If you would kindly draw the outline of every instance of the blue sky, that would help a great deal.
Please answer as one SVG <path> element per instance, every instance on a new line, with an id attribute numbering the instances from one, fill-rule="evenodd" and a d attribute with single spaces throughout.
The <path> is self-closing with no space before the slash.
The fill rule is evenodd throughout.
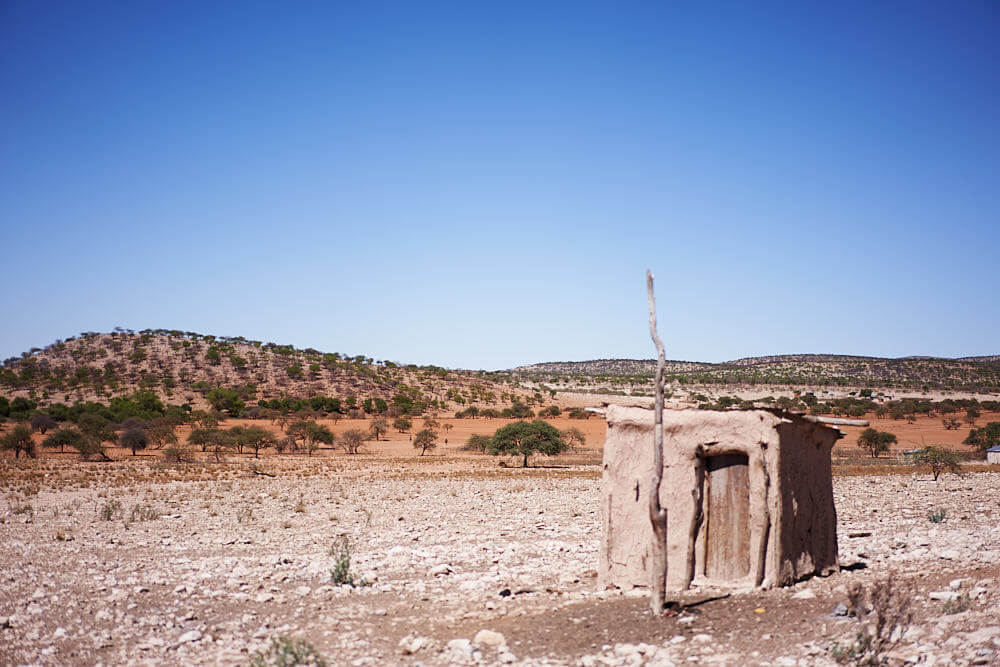
<path id="1" fill-rule="evenodd" d="M 0 329 L 0 359 L 87 330 L 164 327 L 251 338 L 407 362 L 493 369 L 540 361 L 654 356 L 646 324 L 644 269 L 654 270 L 668 357 L 708 361 L 781 353 L 962 356 L 1000 353 L 1000 124 L 1000 10 L 993 2 L 835 3 L 369 3 L 13 2 L 0 5 L 0 279 L 5 288 Z"/>

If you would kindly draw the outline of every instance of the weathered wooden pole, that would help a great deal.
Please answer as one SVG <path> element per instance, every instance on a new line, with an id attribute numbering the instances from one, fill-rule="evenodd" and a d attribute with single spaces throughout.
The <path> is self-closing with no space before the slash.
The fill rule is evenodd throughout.
<path id="1" fill-rule="evenodd" d="M 650 333 L 657 350 L 658 358 L 655 379 L 655 392 L 653 442 L 653 467 L 648 501 L 649 507 L 649 516 L 654 534 L 651 573 L 651 610 L 656 616 L 663 612 L 667 566 L 666 547 L 667 512 L 660 504 L 660 490 L 663 461 L 663 449 L 662 416 L 664 405 L 663 377 L 665 361 L 665 353 L 663 344 L 657 333 L 657 323 L 654 293 L 654 277 L 648 269 L 646 273 L 648 299 L 650 318 Z"/>

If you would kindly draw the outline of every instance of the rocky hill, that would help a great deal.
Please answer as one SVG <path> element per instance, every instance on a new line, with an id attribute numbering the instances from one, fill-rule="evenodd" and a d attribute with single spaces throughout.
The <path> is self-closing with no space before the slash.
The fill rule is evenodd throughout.
<path id="1" fill-rule="evenodd" d="M 445 410 L 468 405 L 500 405 L 511 402 L 515 396 L 530 399 L 532 395 L 502 383 L 502 379 L 486 373 L 452 370 L 434 366 L 403 365 L 361 356 L 353 356 L 231 337 L 221 337 L 171 330 L 118 330 L 108 333 L 88 332 L 6 360 L 0 368 L 0 395 L 30 397 L 43 405 L 54 402 L 105 401 L 141 390 L 155 392 L 164 402 L 204 407 L 206 393 L 217 387 L 238 391 L 248 405 L 263 399 L 327 397 L 342 399 L 345 409 L 362 405 L 366 399 Z"/>
<path id="2" fill-rule="evenodd" d="M 1000 392 L 1000 356 L 990 356 L 953 359 L 926 357 L 885 358 L 839 355 L 798 354 L 747 358 L 717 364 L 677 361 L 667 361 L 666 373 L 669 380 L 683 384 L 841 386 L 989 392 Z M 624 382 L 639 384 L 648 383 L 655 372 L 656 360 L 607 359 L 581 362 L 552 362 L 519 367 L 513 370 L 515 376 L 552 385 L 620 384 Z"/>

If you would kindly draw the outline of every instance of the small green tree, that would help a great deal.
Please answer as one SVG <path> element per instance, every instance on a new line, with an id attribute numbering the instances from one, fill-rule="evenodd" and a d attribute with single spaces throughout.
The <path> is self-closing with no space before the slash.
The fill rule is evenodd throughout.
<path id="1" fill-rule="evenodd" d="M 414 437 L 413 443 L 413 447 L 421 450 L 420 455 L 422 456 L 429 450 L 433 450 L 436 446 L 437 435 L 433 430 L 425 428 L 417 433 Z"/>
<path id="2" fill-rule="evenodd" d="M 321 444 L 332 445 L 335 441 L 335 435 L 328 427 L 311 421 L 306 430 L 307 452 L 310 456 L 314 451 L 318 450 Z"/>
<path id="3" fill-rule="evenodd" d="M 1000 445 L 1000 422 L 990 422 L 978 429 L 971 429 L 969 434 L 963 442 L 963 444 L 970 445 L 983 452 L 995 446 Z"/>
<path id="4" fill-rule="evenodd" d="M 238 417 L 245 407 L 245 404 L 241 398 L 239 392 L 229 389 L 218 387 L 207 392 L 205 396 L 206 400 L 210 403 L 214 410 L 219 411 L 225 410 L 233 417 Z"/>
<path id="5" fill-rule="evenodd" d="M 133 456 L 136 456 L 137 451 L 144 449 L 148 446 L 148 437 L 144 429 L 136 427 L 125 428 L 119 437 L 119 442 L 120 446 L 131 450 Z"/>
<path id="6" fill-rule="evenodd" d="M 64 428 L 53 432 L 44 439 L 41 443 L 43 447 L 54 448 L 58 447 L 60 452 L 64 451 L 65 445 L 75 449 L 77 443 L 86 437 L 80 431 L 74 428 Z"/>
<path id="7" fill-rule="evenodd" d="M 566 450 L 568 446 L 558 429 L 542 420 L 535 420 L 531 422 L 519 421 L 503 426 L 495 432 L 486 453 L 493 455 L 520 455 L 523 459 L 523 467 L 527 467 L 529 456 L 537 453 L 550 456 L 558 454 Z"/>
<path id="8" fill-rule="evenodd" d="M 489 436 L 478 434 L 472 434 L 468 439 L 463 449 L 467 451 L 473 451 L 482 453 L 487 451 L 487 449 L 491 441 L 491 437 Z"/>
<path id="9" fill-rule="evenodd" d="M 866 428 L 860 435 L 858 439 L 857 445 L 868 452 L 872 458 L 877 458 L 880 453 L 889 451 L 891 445 L 898 442 L 897 437 L 893 434 L 886 432 L 880 432 L 873 428 Z"/>
<path id="10" fill-rule="evenodd" d="M 966 413 L 965 420 L 970 426 L 974 425 L 981 415 L 980 409 L 971 406 L 966 408 Z"/>
<path id="11" fill-rule="evenodd" d="M 405 416 L 400 416 L 395 419 L 393 423 L 393 427 L 400 433 L 404 433 L 409 431 L 412 427 L 412 420 Z"/>
<path id="12" fill-rule="evenodd" d="M 388 431 L 389 426 L 387 420 L 382 417 L 377 417 L 370 422 L 369 431 L 377 443 L 380 438 L 383 435 Z"/>
<path id="13" fill-rule="evenodd" d="M 253 450 L 255 458 L 259 458 L 259 452 L 268 447 L 274 446 L 275 442 L 274 436 L 268 431 L 260 427 L 246 427 L 236 426 L 229 430 L 232 435 L 234 442 L 242 454 L 244 448 Z"/>
<path id="14" fill-rule="evenodd" d="M 930 465 L 934 481 L 937 481 L 941 473 L 946 471 L 959 474 L 961 470 L 959 463 L 962 458 L 956 453 L 937 446 L 927 446 L 911 456 L 911 460 L 916 464 L 921 465 Z"/>
<path id="15" fill-rule="evenodd" d="M 23 451 L 27 457 L 34 458 L 37 456 L 37 450 L 31 436 L 31 430 L 26 424 L 18 424 L 0 440 L 0 449 L 15 452 L 15 458 L 18 458 Z"/>

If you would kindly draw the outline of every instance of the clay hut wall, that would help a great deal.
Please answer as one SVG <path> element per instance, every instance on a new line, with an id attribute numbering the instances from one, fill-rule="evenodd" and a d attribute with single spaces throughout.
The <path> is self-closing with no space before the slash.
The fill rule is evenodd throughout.
<path id="1" fill-rule="evenodd" d="M 773 586 L 837 567 L 835 520 L 830 472 L 830 450 L 837 437 L 837 430 L 766 411 L 717 412 L 664 410 L 664 467 L 660 495 L 661 505 L 668 510 L 667 555 L 667 589 L 684 589 L 691 583 L 739 586 Z M 623 587 L 648 586 L 654 535 L 648 519 L 648 492 L 651 479 L 653 413 L 649 410 L 612 406 L 607 410 L 608 434 L 605 446 L 601 505 L 603 533 L 599 572 L 602 584 Z"/>

